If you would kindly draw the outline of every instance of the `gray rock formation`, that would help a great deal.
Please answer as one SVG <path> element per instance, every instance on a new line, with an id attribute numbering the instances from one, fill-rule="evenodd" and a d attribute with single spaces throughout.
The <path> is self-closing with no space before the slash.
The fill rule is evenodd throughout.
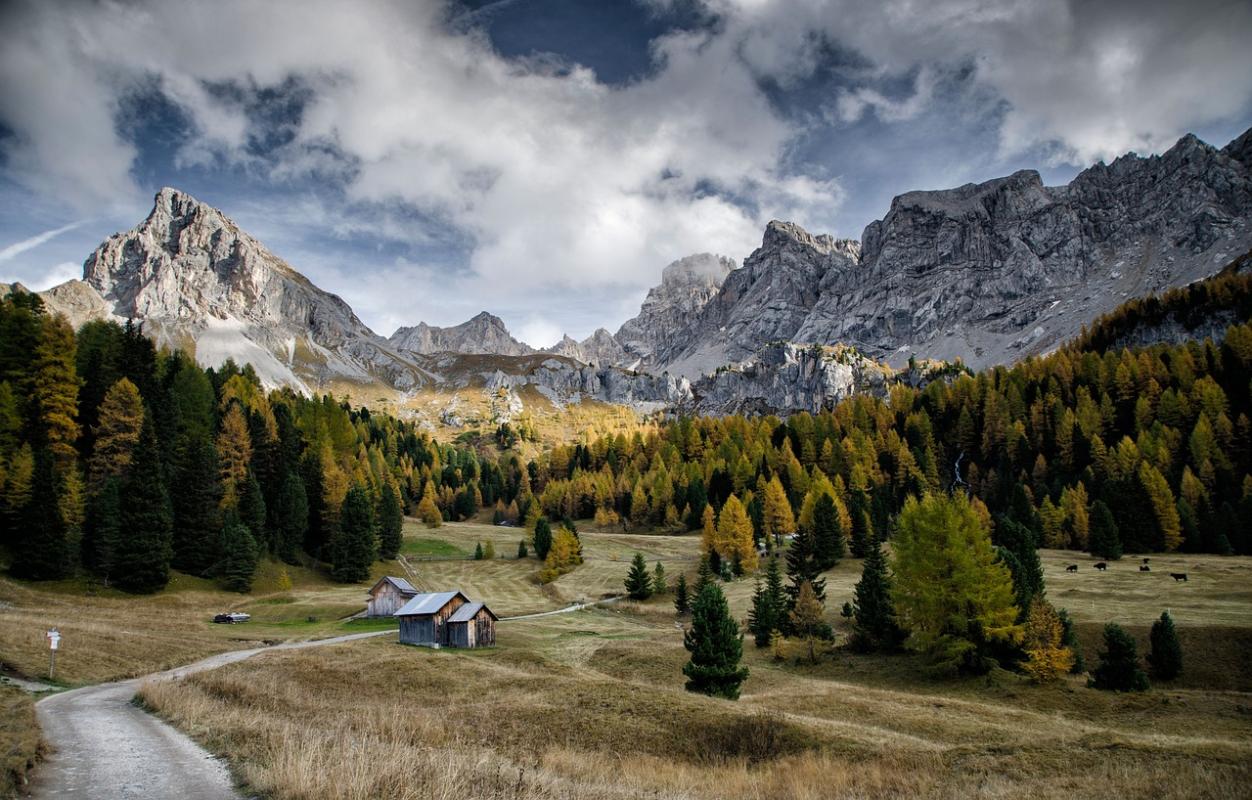
<path id="1" fill-rule="evenodd" d="M 1086 170 L 1066 186 L 1045 187 L 1034 171 L 944 191 L 913 192 L 896 197 L 887 216 L 867 226 L 861 244 L 810 235 L 792 224 L 770 223 L 761 247 L 727 278 L 718 293 L 675 338 L 679 345 L 662 353 L 657 365 L 691 377 L 743 358 L 765 344 L 780 341 L 853 344 L 868 355 L 900 363 L 911 355 L 948 360 L 959 358 L 974 367 L 1004 363 L 1049 350 L 1126 299 L 1209 276 L 1252 244 L 1252 134 L 1251 130 L 1220 151 L 1188 135 L 1163 155 L 1142 158 L 1132 154 Z"/>
<path id="2" fill-rule="evenodd" d="M 84 282 L 102 297 L 111 316 L 144 321 L 146 331 L 161 344 L 191 348 L 200 364 L 217 366 L 228 358 L 252 364 L 266 385 L 292 385 L 309 392 L 336 378 L 362 382 L 381 380 L 400 388 L 411 388 L 429 379 L 415 363 L 395 352 L 361 322 L 341 298 L 321 290 L 238 227 L 220 211 L 168 187 L 156 195 L 154 207 L 148 218 L 133 230 L 110 237 L 84 262 Z"/>
<path id="3" fill-rule="evenodd" d="M 838 402 L 855 394 L 886 396 L 889 385 L 896 379 L 892 370 L 848 347 L 775 343 L 763 348 L 751 358 L 738 364 L 720 369 L 694 383 L 692 402 L 683 409 L 701 415 L 816 412 L 833 407 Z"/>
<path id="4" fill-rule="evenodd" d="M 422 322 L 415 326 L 398 328 L 387 341 L 397 350 L 404 353 L 427 354 L 450 352 L 471 354 L 526 355 L 536 352 L 533 348 L 513 338 L 500 318 L 483 311 L 467 321 L 455 326 L 444 328 L 428 325 Z"/>
<path id="5" fill-rule="evenodd" d="M 681 335 L 692 317 L 702 311 L 708 302 L 716 296 L 726 278 L 737 267 L 733 259 L 705 253 L 685 257 L 668 265 L 663 271 L 661 284 L 651 289 L 642 304 L 638 315 L 622 325 L 614 338 L 628 356 L 621 363 L 626 366 L 650 368 L 667 359 L 669 353 L 678 348 Z"/>
<path id="6" fill-rule="evenodd" d="M 636 360 L 618 342 L 616 338 L 604 328 L 600 328 L 581 343 L 566 334 L 558 344 L 545 348 L 544 352 L 565 356 L 589 365 L 598 366 L 627 365 Z"/>
<path id="7" fill-rule="evenodd" d="M 89 320 L 111 318 L 110 306 L 93 287 L 80 280 L 71 280 L 41 292 L 36 292 L 42 299 L 49 313 L 64 315 L 72 327 L 76 329 Z M 0 284 L 0 299 L 12 294 L 30 293 L 29 289 L 20 283 Z"/>

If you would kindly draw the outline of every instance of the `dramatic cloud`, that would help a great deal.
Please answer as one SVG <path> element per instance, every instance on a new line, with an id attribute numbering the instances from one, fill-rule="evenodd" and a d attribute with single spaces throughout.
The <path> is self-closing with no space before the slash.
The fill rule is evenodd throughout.
<path id="1" fill-rule="evenodd" d="M 881 193 L 981 178 L 969 165 L 1008 170 L 1015 158 L 1077 165 L 1135 150 L 1159 151 L 1185 131 L 1216 121 L 1246 119 L 1252 99 L 1252 6 L 1244 2 L 918 1 L 703 0 L 709 24 L 676 28 L 652 40 L 649 72 L 610 86 L 588 68 L 541 48 L 526 56 L 504 57 L 481 25 L 516 8 L 509 2 L 468 14 L 438 2 L 332 2 L 326 0 L 39 3 L 32 0 L 0 10 L 0 170 L 14 185 L 94 214 L 143 203 L 156 185 L 212 175 L 221 206 L 385 333 L 401 322 L 456 323 L 463 311 L 492 310 L 545 345 L 561 328 L 580 335 L 621 320 L 671 259 L 711 249 L 741 259 L 758 243 L 763 223 L 776 217 L 854 237 L 868 217 L 885 209 Z M 141 116 L 160 108 L 160 136 L 142 132 Z M 153 166 L 153 153 L 166 150 L 168 164 Z M 669 0 L 639 0 L 663 11 Z"/>

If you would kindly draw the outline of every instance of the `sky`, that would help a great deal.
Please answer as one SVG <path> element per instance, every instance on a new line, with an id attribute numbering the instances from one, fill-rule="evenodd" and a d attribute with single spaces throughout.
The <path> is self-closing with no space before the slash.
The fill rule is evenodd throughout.
<path id="1" fill-rule="evenodd" d="M 769 219 L 792 220 L 813 232 L 855 238 L 904 191 L 955 187 L 1031 168 L 1056 185 L 1097 161 L 1164 151 L 1188 131 L 1219 148 L 1252 125 L 1252 7 L 1246 0 L 877 0 L 428 0 L 416 2 L 113 0 L 106 2 L 7 0 L 0 4 L 0 279 L 42 289 L 81 275 L 83 261 L 105 237 L 140 223 L 161 186 L 175 186 L 220 209 L 317 284 L 343 298 L 380 335 L 419 321 L 451 326 L 485 309 L 502 317 L 516 336 L 537 347 L 618 325 L 633 314 L 667 263 L 692 253 L 713 251 L 742 261 L 758 244 Z"/>

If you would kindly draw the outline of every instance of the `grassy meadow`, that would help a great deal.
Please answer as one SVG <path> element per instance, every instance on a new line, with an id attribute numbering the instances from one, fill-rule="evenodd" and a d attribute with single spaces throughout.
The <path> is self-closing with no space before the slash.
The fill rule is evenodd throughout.
<path id="1" fill-rule="evenodd" d="M 687 657 L 668 597 L 498 624 L 498 647 L 474 651 L 411 649 L 386 636 L 317 650 L 276 652 L 170 683 L 148 684 L 141 701 L 226 759 L 249 791 L 272 798 L 542 798 L 1111 797 L 1239 797 L 1252 777 L 1252 559 L 1185 555 L 1153 556 L 1149 574 L 1128 558 L 1099 573 L 1085 554 L 1042 550 L 1050 598 L 1075 616 L 1088 665 L 1094 665 L 1103 623 L 1116 620 L 1134 633 L 1144 654 L 1149 625 L 1167 607 L 1175 617 L 1186 653 L 1184 675 L 1145 694 L 1119 695 L 1087 689 L 1080 675 L 1043 688 L 1004 670 L 979 679 L 938 678 L 912 656 L 867 656 L 837 650 L 814 666 L 744 645 L 750 675 L 737 704 L 686 693 L 680 669 Z M 132 597 L 83 584 L 37 585 L 0 581 L 0 653 L 7 669 L 37 677 L 47 667 L 43 630 L 56 623 L 65 635 L 61 679 L 75 684 L 140 674 L 227 649 L 366 629 L 380 623 L 344 620 L 364 607 L 365 585 L 339 586 L 308 570 L 287 567 L 287 590 L 276 566 L 267 564 L 252 595 L 229 594 L 184 575 L 156 597 Z M 429 530 L 409 520 L 400 561 L 376 565 L 376 574 L 401 574 L 423 590 L 460 588 L 504 617 L 552 610 L 619 593 L 632 554 L 663 563 L 670 580 L 695 571 L 699 537 L 583 531 L 585 564 L 546 587 L 535 582 L 539 561 L 515 559 L 521 529 L 463 522 Z M 838 612 L 860 575 L 860 562 L 847 558 L 826 575 L 828 619 L 841 635 L 848 629 Z M 745 618 L 754 582 L 746 578 L 724 586 L 736 618 Z M 212 625 L 211 614 L 223 610 L 247 610 L 255 622 L 237 626 Z M 491 542 L 498 557 L 487 562 L 469 559 L 477 543 Z M 19 723 L 1 744 L 31 734 Z M 1188 582 L 1174 582 L 1168 572 L 1188 572 Z"/>

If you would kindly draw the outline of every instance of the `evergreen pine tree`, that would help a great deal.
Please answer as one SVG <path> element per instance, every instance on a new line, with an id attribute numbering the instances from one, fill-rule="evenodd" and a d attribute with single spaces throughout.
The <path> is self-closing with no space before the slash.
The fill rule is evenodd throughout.
<path id="1" fill-rule="evenodd" d="M 714 577 L 711 556 L 707 553 L 701 557 L 698 569 L 696 582 L 694 586 L 693 594 L 698 596 L 705 586 L 712 582 Z"/>
<path id="2" fill-rule="evenodd" d="M 383 481 L 378 504 L 379 546 L 380 558 L 386 560 L 394 559 L 398 556 L 403 540 L 403 510 L 398 493 L 390 482 Z"/>
<path id="3" fill-rule="evenodd" d="M 550 524 L 546 517 L 542 516 L 536 521 L 533 540 L 536 557 L 541 560 L 545 560 L 552 544 L 552 533 Z"/>
<path id="4" fill-rule="evenodd" d="M 474 560 L 483 560 L 484 554 L 483 547 L 481 541 L 476 543 L 476 547 L 473 556 Z"/>
<path id="5" fill-rule="evenodd" d="M 528 557 L 528 550 L 526 540 L 524 539 L 518 541 L 517 558 L 520 560 Z"/>
<path id="6" fill-rule="evenodd" d="M 815 544 L 815 556 L 819 569 L 826 570 L 833 568 L 845 554 L 845 546 L 837 509 L 832 498 L 823 493 L 817 500 L 813 510 L 813 532 Z"/>
<path id="7" fill-rule="evenodd" d="M 107 586 L 113 568 L 114 552 L 121 536 L 120 519 L 121 502 L 118 478 L 107 478 L 88 503 L 82 543 L 82 560 L 87 567 L 101 576 Z"/>
<path id="8" fill-rule="evenodd" d="M 1104 651 L 1099 653 L 1100 663 L 1094 671 L 1089 685 L 1099 689 L 1118 691 L 1146 691 L 1149 687 L 1148 677 L 1139 666 L 1135 641 L 1123 628 L 1110 622 L 1104 629 Z"/>
<path id="9" fill-rule="evenodd" d="M 270 550 L 266 528 L 267 512 L 262 487 L 254 472 L 249 468 L 240 487 L 239 500 L 236 513 L 239 522 L 246 525 L 252 534 L 254 543 L 261 553 Z"/>
<path id="10" fill-rule="evenodd" d="M 733 700 L 738 699 L 741 684 L 748 676 L 748 669 L 740 666 L 742 651 L 742 638 L 721 590 L 715 583 L 709 583 L 699 592 L 692 609 L 692 622 L 684 637 L 684 646 L 692 655 L 682 670 L 687 679 L 685 688 L 690 691 Z"/>
<path id="11" fill-rule="evenodd" d="M 173 515 L 163 473 L 159 447 L 151 414 L 145 413 L 141 436 L 134 450 L 130 467 L 120 491 L 121 498 L 119 518 L 122 535 L 113 553 L 113 574 L 116 585 L 130 592 L 154 592 L 167 585 L 172 554 Z"/>
<path id="12" fill-rule="evenodd" d="M 654 567 L 652 578 L 652 584 L 653 594 L 662 595 L 668 592 L 668 585 L 665 571 L 661 562 L 657 561 Z"/>
<path id="13" fill-rule="evenodd" d="M 1150 636 L 1150 649 L 1147 658 L 1154 679 L 1167 681 L 1175 678 L 1182 672 L 1182 650 L 1171 615 L 1166 610 L 1152 626 Z"/>
<path id="14" fill-rule="evenodd" d="M 174 523 L 172 545 L 172 567 L 196 575 L 208 575 L 220 557 L 219 544 L 222 526 L 219 504 L 220 489 L 216 450 L 208 432 L 198 431 L 185 435 L 174 458 L 172 486 L 178 487 L 170 496 Z"/>
<path id="15" fill-rule="evenodd" d="M 303 543 L 309 522 L 309 505 L 305 485 L 298 472 L 292 470 L 286 474 L 275 503 L 275 512 L 273 516 L 276 526 L 274 533 L 277 541 L 277 554 L 280 559 L 289 564 L 297 564 L 299 551 Z"/>
<path id="16" fill-rule="evenodd" d="M 821 569 L 816 557 L 813 533 L 809 531 L 798 531 L 792 539 L 786 554 L 788 582 L 786 593 L 788 598 L 787 611 L 793 609 L 802 585 L 808 582 L 819 600 L 825 601 L 825 580 L 820 577 Z"/>
<path id="17" fill-rule="evenodd" d="M 1030 529 L 1008 517 L 1000 517 L 997 521 L 995 531 L 999 545 L 1001 559 L 1011 572 L 1017 605 L 1024 619 L 1033 599 L 1044 593 L 1044 576 L 1041 562 L 1038 555 L 1036 538 Z"/>
<path id="18" fill-rule="evenodd" d="M 1093 504 L 1090 518 L 1089 547 L 1092 554 L 1102 559 L 1109 560 L 1116 560 L 1122 557 L 1122 547 L 1120 535 L 1113 513 L 1106 503 L 1097 499 Z"/>
<path id="19" fill-rule="evenodd" d="M 55 580 L 71 577 L 76 566 L 79 544 L 74 531 L 64 518 L 59 506 L 62 479 L 55 465 L 53 455 L 47 448 L 35 452 L 30 491 L 27 501 L 19 514 L 16 541 L 12 549 L 11 573 L 17 577 L 32 580 Z"/>
<path id="20" fill-rule="evenodd" d="M 855 619 L 852 644 L 863 651 L 890 650 L 898 646 L 904 637 L 897 623 L 891 593 L 891 582 L 885 557 L 877 537 L 870 537 L 861 577 L 854 589 L 853 615 Z"/>
<path id="21" fill-rule="evenodd" d="M 685 575 L 680 573 L 675 586 L 675 594 L 674 603 L 675 611 L 678 616 L 682 616 L 688 613 L 690 609 L 690 603 L 688 591 L 688 587 Z"/>
<path id="22" fill-rule="evenodd" d="M 652 595 L 651 577 L 648 572 L 642 553 L 635 553 L 625 581 L 625 587 L 629 596 L 636 600 L 645 600 Z"/>
<path id="23" fill-rule="evenodd" d="M 758 580 L 749 615 L 749 627 L 757 647 L 764 647 L 769 644 L 771 632 L 785 628 L 787 608 L 787 597 L 784 589 L 781 568 L 777 556 L 769 559 L 767 564 L 763 583 Z"/>
<path id="24" fill-rule="evenodd" d="M 214 570 L 227 590 L 243 593 L 250 591 L 258 562 L 259 549 L 248 526 L 231 516 L 225 525 L 221 536 L 220 559 Z"/>
<path id="25" fill-rule="evenodd" d="M 366 580 L 377 554 L 377 536 L 372 504 L 366 489 L 359 485 L 353 485 L 345 496 L 340 513 L 339 529 L 331 544 L 332 578 L 338 582 L 351 583 Z"/>

